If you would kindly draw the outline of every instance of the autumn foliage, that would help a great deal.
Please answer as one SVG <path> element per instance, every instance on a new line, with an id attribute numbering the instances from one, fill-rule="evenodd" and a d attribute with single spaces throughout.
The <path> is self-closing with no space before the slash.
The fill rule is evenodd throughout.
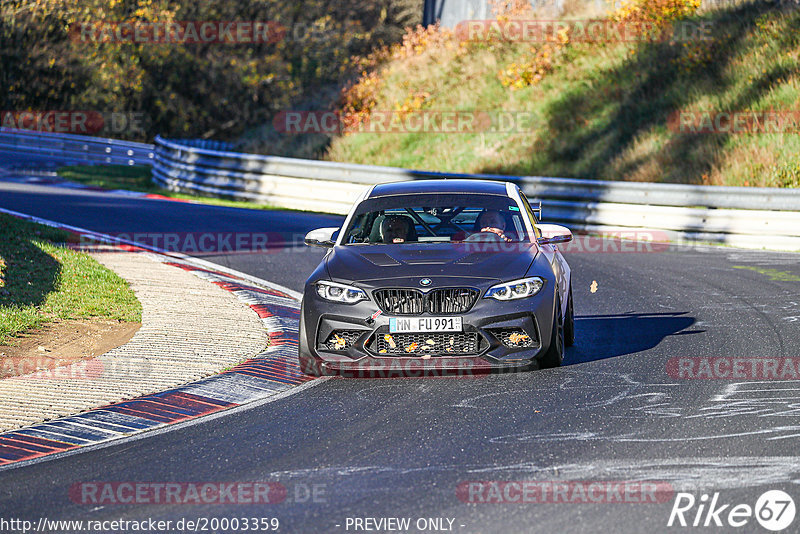
<path id="1" fill-rule="evenodd" d="M 366 57 L 372 49 L 400 40 L 404 26 L 416 22 L 421 13 L 421 0 L 384 1 L 348 0 L 332 3 L 319 0 L 292 2 L 273 0 L 202 0 L 2 0 L 0 10 L 0 111 L 91 110 L 102 112 L 144 112 L 144 133 L 127 137 L 150 139 L 156 134 L 185 137 L 234 137 L 252 126 L 266 122 L 278 110 L 287 108 L 327 84 L 340 84 L 359 71 L 355 57 Z M 75 38 L 75 25 L 105 21 L 131 23 L 197 21 L 271 21 L 285 29 L 282 38 L 274 42 L 240 43 L 183 43 L 117 42 Z"/>

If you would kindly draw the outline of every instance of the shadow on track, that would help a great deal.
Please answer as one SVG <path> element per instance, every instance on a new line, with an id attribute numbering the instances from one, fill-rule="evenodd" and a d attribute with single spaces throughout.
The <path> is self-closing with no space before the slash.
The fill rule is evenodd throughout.
<path id="1" fill-rule="evenodd" d="M 705 330 L 683 331 L 695 323 L 695 318 L 685 315 L 689 312 L 665 312 L 661 313 L 635 313 L 575 316 L 576 342 L 575 346 L 567 349 L 564 364 L 568 365 L 598 360 L 640 352 L 653 348 L 667 336 L 700 333 Z"/>

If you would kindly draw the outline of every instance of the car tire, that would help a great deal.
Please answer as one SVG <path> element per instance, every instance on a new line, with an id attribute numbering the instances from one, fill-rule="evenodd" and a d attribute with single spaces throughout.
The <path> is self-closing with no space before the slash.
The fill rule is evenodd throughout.
<path id="1" fill-rule="evenodd" d="M 551 341 L 550 346 L 543 356 L 539 360 L 539 367 L 542 369 L 560 367 L 563 361 L 564 347 L 564 326 L 561 318 L 560 307 L 560 299 L 557 295 L 556 304 L 554 311 L 553 326 L 551 333 Z"/>
<path id="2" fill-rule="evenodd" d="M 564 323 L 564 346 L 573 346 L 575 341 L 574 322 L 574 314 L 571 282 L 568 293 L 568 299 L 566 315 Z"/>

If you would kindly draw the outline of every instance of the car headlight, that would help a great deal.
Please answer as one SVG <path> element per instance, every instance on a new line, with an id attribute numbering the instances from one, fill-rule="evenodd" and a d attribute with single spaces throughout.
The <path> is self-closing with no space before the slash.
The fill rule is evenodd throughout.
<path id="1" fill-rule="evenodd" d="M 367 299 L 366 293 L 362 290 L 358 288 L 334 282 L 324 281 L 318 281 L 316 284 L 316 292 L 321 298 L 332 301 L 348 304 L 352 304 Z"/>
<path id="2" fill-rule="evenodd" d="M 539 277 L 530 277 L 495 285 L 488 289 L 483 298 L 493 298 L 501 301 L 505 301 L 529 297 L 538 293 L 544 284 L 544 280 Z"/>

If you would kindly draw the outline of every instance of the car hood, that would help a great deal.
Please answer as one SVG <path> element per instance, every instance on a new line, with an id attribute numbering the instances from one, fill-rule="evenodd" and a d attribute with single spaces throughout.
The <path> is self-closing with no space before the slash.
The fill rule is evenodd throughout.
<path id="1" fill-rule="evenodd" d="M 448 244 L 336 246 L 328 256 L 326 266 L 329 274 L 334 281 L 368 281 L 416 277 L 459 277 L 503 281 L 523 277 L 538 253 L 536 246 L 530 243 L 496 244 L 491 243 L 471 244 Z"/>

